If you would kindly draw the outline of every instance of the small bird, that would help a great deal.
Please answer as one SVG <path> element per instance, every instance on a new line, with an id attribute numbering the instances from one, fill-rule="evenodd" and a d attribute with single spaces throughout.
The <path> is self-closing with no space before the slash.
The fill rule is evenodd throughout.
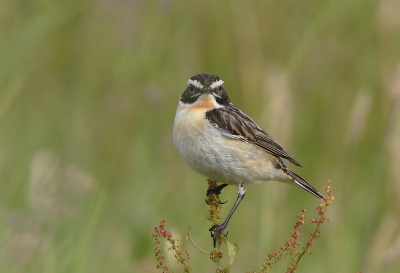
<path id="1" fill-rule="evenodd" d="M 187 87 L 180 98 L 174 122 L 173 135 L 173 142 L 179 153 L 187 165 L 196 172 L 212 180 L 224 183 L 206 193 L 219 193 L 226 185 L 238 185 L 238 197 L 226 220 L 220 225 L 214 225 L 210 229 L 215 247 L 218 234 L 223 234 L 234 212 L 246 193 L 245 185 L 255 184 L 270 180 L 279 181 L 293 185 L 306 190 L 320 199 L 324 197 L 304 179 L 286 167 L 282 159 L 286 159 L 297 166 L 303 167 L 292 157 L 267 133 L 263 130 L 240 108 L 231 102 L 226 92 L 222 86 L 224 82 L 217 75 L 205 74 L 198 74 L 187 80 Z"/>

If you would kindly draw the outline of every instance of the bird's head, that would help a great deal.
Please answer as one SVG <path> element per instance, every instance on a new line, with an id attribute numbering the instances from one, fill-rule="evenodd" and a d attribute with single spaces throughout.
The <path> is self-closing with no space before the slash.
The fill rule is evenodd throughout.
<path id="1" fill-rule="evenodd" d="M 208 95 L 208 94 L 213 96 L 218 104 L 222 105 L 226 105 L 230 103 L 230 100 L 226 92 L 221 85 L 224 83 L 218 76 L 209 74 L 198 74 L 191 77 L 187 82 L 187 87 L 181 96 L 180 101 L 185 104 L 192 104 Z"/>

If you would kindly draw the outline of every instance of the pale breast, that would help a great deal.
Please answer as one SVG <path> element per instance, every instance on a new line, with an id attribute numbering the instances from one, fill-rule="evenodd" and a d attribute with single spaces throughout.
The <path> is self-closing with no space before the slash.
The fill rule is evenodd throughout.
<path id="1" fill-rule="evenodd" d="M 178 106 L 174 122 L 173 137 L 174 144 L 183 159 L 188 166 L 197 172 L 209 178 L 223 183 L 234 184 L 243 183 L 247 184 L 258 183 L 268 180 L 281 180 L 284 178 L 281 173 L 282 171 L 274 168 L 272 161 L 273 156 L 252 143 L 247 143 L 241 140 L 231 138 L 221 133 L 221 130 L 215 127 L 205 119 L 205 113 L 210 109 L 205 105 L 199 104 L 194 107 L 184 107 Z"/>

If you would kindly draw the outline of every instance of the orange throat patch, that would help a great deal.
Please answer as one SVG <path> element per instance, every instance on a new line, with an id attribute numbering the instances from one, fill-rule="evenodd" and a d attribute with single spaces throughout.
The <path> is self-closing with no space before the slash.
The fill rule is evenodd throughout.
<path id="1" fill-rule="evenodd" d="M 217 106 L 214 99 L 209 96 L 206 96 L 208 97 L 201 99 L 198 103 L 197 101 L 196 105 L 192 107 L 197 110 L 203 110 L 216 108 Z"/>

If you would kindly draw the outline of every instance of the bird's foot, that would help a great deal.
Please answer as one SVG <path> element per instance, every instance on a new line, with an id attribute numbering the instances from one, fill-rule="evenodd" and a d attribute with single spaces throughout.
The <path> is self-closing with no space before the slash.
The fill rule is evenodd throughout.
<path id="1" fill-rule="evenodd" d="M 207 196 L 214 193 L 218 195 L 222 192 L 220 191 L 227 186 L 229 185 L 227 184 L 223 184 L 219 185 L 213 188 L 210 188 L 208 189 L 206 194 Z"/>
<path id="2" fill-rule="evenodd" d="M 215 224 L 208 230 L 211 232 L 211 236 L 213 239 L 213 243 L 215 249 L 216 246 L 216 241 L 219 234 L 225 236 L 225 238 L 228 234 L 228 232 L 224 234 L 225 233 L 223 233 L 227 226 L 227 223 L 224 222 L 224 223 L 220 225 L 216 224 Z"/>
<path id="3" fill-rule="evenodd" d="M 218 196 L 219 196 L 220 193 L 221 195 L 221 190 L 227 186 L 229 185 L 227 184 L 222 184 L 220 185 L 219 185 L 213 188 L 209 188 L 206 193 L 207 197 L 208 196 L 212 194 L 216 194 L 217 195 L 219 204 L 224 204 L 228 201 L 222 202 L 221 202 Z M 206 197 L 206 200 L 205 200 L 208 205 L 210 205 Z"/>
<path id="4" fill-rule="evenodd" d="M 218 198 L 218 202 L 219 204 L 223 204 L 227 203 L 227 201 L 223 202 L 220 201 L 219 196 Z M 205 201 L 207 205 L 213 205 L 209 203 L 206 197 Z"/>

